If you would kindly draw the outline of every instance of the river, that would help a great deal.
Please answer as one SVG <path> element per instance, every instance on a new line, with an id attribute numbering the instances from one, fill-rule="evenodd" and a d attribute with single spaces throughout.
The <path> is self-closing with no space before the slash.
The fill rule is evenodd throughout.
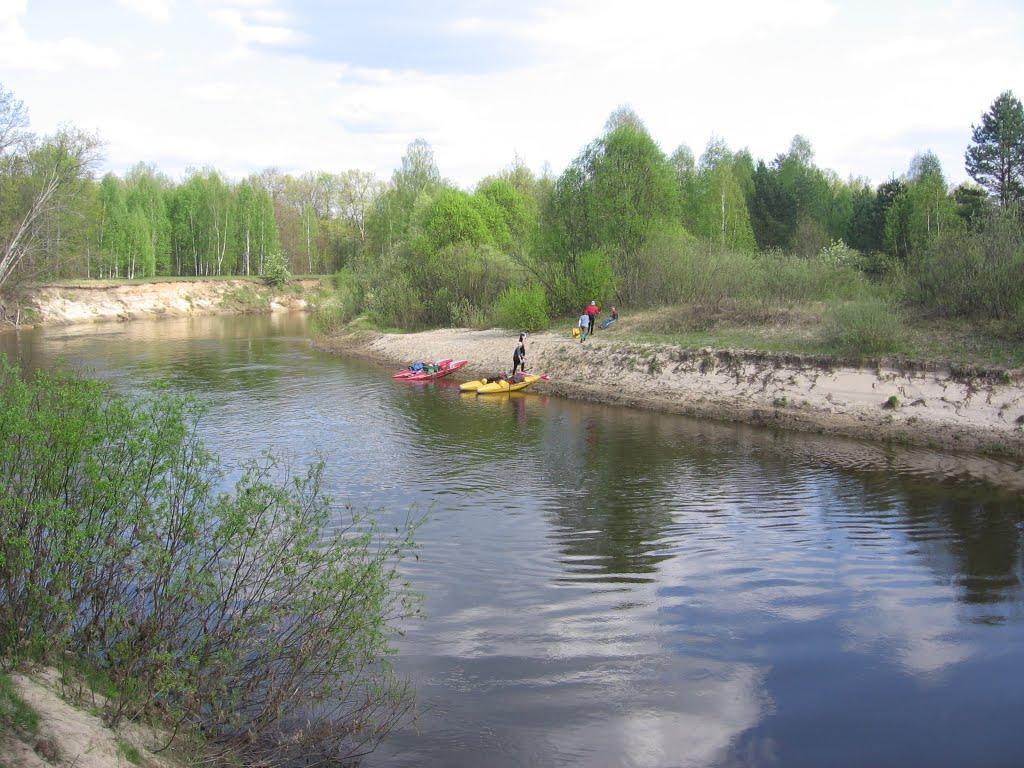
<path id="1" fill-rule="evenodd" d="M 454 386 L 396 384 L 380 366 L 321 354 L 311 347 L 304 316 L 277 315 L 183 319 L 0 335 L 0 349 L 31 367 L 60 361 L 131 391 L 161 379 L 211 405 L 201 431 L 229 467 L 266 449 L 301 464 L 322 456 L 328 490 L 339 502 L 375 509 L 386 522 L 425 512 L 419 560 L 407 566 L 414 587 L 424 595 L 425 617 L 406 626 L 396 666 L 417 688 L 418 718 L 391 736 L 366 763 L 371 766 L 1018 766 L 1024 764 L 1024 519 L 1019 466 L 925 451 L 709 422 L 533 395 L 492 399 L 462 396 Z M 1018 479 L 1016 489 L 979 479 L 988 474 Z"/>

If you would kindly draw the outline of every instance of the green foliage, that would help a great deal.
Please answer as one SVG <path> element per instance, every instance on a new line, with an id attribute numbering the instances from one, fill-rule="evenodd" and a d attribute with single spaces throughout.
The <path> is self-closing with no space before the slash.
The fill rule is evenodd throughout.
<path id="1" fill-rule="evenodd" d="M 492 212 L 496 214 L 497 221 L 486 221 L 473 197 L 462 191 L 446 188 L 437 193 L 422 213 L 420 225 L 425 238 L 418 243 L 417 250 L 423 253 L 431 253 L 454 244 L 467 243 L 474 246 L 485 245 L 493 245 L 494 239 L 488 225 L 503 224 L 503 220 L 497 208 L 491 204 Z"/>
<path id="2" fill-rule="evenodd" d="M 120 738 L 117 743 L 119 752 L 126 760 L 134 765 L 142 766 L 144 763 L 142 754 L 136 746 Z"/>
<path id="3" fill-rule="evenodd" d="M 718 244 L 722 249 L 739 250 L 755 250 L 756 246 L 745 195 L 741 185 L 735 158 L 722 141 L 713 138 L 702 156 L 696 178 L 693 197 L 688 201 L 687 221 L 696 235 Z"/>
<path id="4" fill-rule="evenodd" d="M 422 205 L 422 198 L 429 197 L 442 181 L 429 143 L 422 139 L 416 139 L 409 145 L 399 168 L 394 172 L 390 189 L 378 197 L 368 216 L 367 225 L 367 236 L 370 253 L 381 254 L 400 246 L 408 245 L 416 212 Z"/>
<path id="5" fill-rule="evenodd" d="M 635 306 L 654 306 L 668 304 L 679 300 L 686 291 L 685 285 L 693 277 L 691 257 L 693 251 L 702 247 L 698 242 L 681 224 L 667 223 L 653 227 L 645 242 L 628 262 L 620 263 L 615 275 L 616 298 L 624 304 Z"/>
<path id="6" fill-rule="evenodd" d="M 930 314 L 1008 320 L 1018 317 L 1024 307 L 1024 227 L 1019 210 L 1014 206 L 992 212 L 975 232 L 954 229 L 937 238 L 925 252 L 913 258 L 908 266 L 907 295 L 910 301 Z"/>
<path id="7" fill-rule="evenodd" d="M 572 306 L 580 310 L 592 301 L 597 301 L 599 305 L 603 305 L 613 294 L 615 282 L 615 278 L 610 257 L 603 250 L 592 250 L 581 255 L 577 263 L 575 277 L 573 284 Z"/>
<path id="8" fill-rule="evenodd" d="M 275 254 L 281 253 L 279 231 L 274 212 L 273 203 L 267 191 L 250 181 L 244 181 L 236 188 L 234 221 L 235 225 L 234 241 L 239 251 L 234 261 L 238 272 L 247 275 L 264 273 L 267 261 Z"/>
<path id="9" fill-rule="evenodd" d="M 449 304 L 448 309 L 449 325 L 453 327 L 465 327 L 482 329 L 490 325 L 490 313 L 477 306 L 467 298 L 463 297 Z"/>
<path id="10" fill-rule="evenodd" d="M 860 359 L 899 352 L 905 343 L 905 335 L 899 314 L 891 304 L 878 298 L 856 301 L 840 302 L 831 306 L 826 314 L 823 327 L 823 340 L 835 354 Z"/>
<path id="11" fill-rule="evenodd" d="M 332 289 L 316 306 L 313 318 L 314 330 L 319 333 L 328 334 L 338 331 L 354 319 L 360 312 L 363 302 L 362 290 L 352 269 L 345 268 L 332 277 Z"/>
<path id="12" fill-rule="evenodd" d="M 114 397 L 100 384 L 69 375 L 39 373 L 29 380 L 5 364 L 0 372 L 0 632 L 0 657 L 60 660 L 70 651 L 109 680 L 104 715 L 111 722 L 145 715 L 184 733 L 199 731 L 240 765 L 283 764 L 299 760 L 342 761 L 380 738 L 409 705 L 408 691 L 380 664 L 392 651 L 393 622 L 414 610 L 415 602 L 401 584 L 396 566 L 410 546 L 409 530 L 385 537 L 368 518 L 333 507 L 320 491 L 321 466 L 285 483 L 271 460 L 247 463 L 230 494 L 213 491 L 222 480 L 215 460 L 196 437 L 196 406 L 161 392 L 139 400 Z"/>
<path id="13" fill-rule="evenodd" d="M 950 230 L 962 227 L 963 223 L 957 213 L 955 200 L 948 194 L 947 187 L 938 158 L 930 151 L 913 158 L 909 175 L 910 183 L 906 194 L 908 254 L 923 252 L 935 238 Z"/>
<path id="14" fill-rule="evenodd" d="M 953 192 L 953 197 L 959 217 L 967 228 L 975 229 L 983 222 L 990 212 L 991 202 L 985 190 L 976 184 L 966 182 L 957 186 Z"/>
<path id="15" fill-rule="evenodd" d="M 981 125 L 972 126 L 972 143 L 965 154 L 966 168 L 969 175 L 995 197 L 1003 207 L 1024 199 L 1024 106 L 1014 95 L 1012 91 L 1006 91 L 999 96 L 982 118 Z"/>
<path id="16" fill-rule="evenodd" d="M 845 267 L 859 268 L 863 263 L 863 255 L 849 246 L 841 240 L 833 240 L 830 244 L 821 249 L 817 257 L 820 262 L 827 265 Z"/>
<path id="17" fill-rule="evenodd" d="M 549 320 L 546 295 L 542 287 L 537 284 L 524 287 L 510 286 L 504 290 L 498 298 L 495 313 L 495 319 L 498 324 L 505 328 L 535 331 L 548 328 Z"/>
<path id="18" fill-rule="evenodd" d="M 220 301 L 222 307 L 238 312 L 247 312 L 265 310 L 268 305 L 268 299 L 251 284 L 244 284 L 224 292 Z"/>
<path id="19" fill-rule="evenodd" d="M 574 310 L 581 297 L 588 296 L 587 300 L 612 295 L 615 271 L 632 272 L 630 263 L 645 240 L 654 222 L 666 222 L 679 218 L 678 185 L 674 168 L 640 123 L 624 114 L 609 121 L 609 132 L 588 145 L 559 178 L 544 210 L 539 256 L 544 265 L 536 271 L 542 274 L 556 312 Z M 592 254 L 602 253 L 607 266 Z"/>
<path id="20" fill-rule="evenodd" d="M 513 244 L 525 247 L 531 244 L 538 222 L 538 207 L 535 199 L 521 192 L 511 181 L 504 179 L 492 179 L 480 184 L 474 196 L 488 200 L 498 207 Z"/>
<path id="21" fill-rule="evenodd" d="M 407 265 L 412 261 L 408 254 L 391 252 L 370 263 L 362 263 L 358 272 L 358 277 L 364 297 L 364 307 L 371 320 L 379 326 L 406 329 L 416 329 L 424 324 L 424 307 L 419 293 L 413 285 Z"/>
<path id="22" fill-rule="evenodd" d="M 264 281 L 268 286 L 278 287 L 288 282 L 292 276 L 287 266 L 285 259 L 281 253 L 277 252 L 268 255 L 264 263 L 264 269 L 262 275 Z"/>
<path id="23" fill-rule="evenodd" d="M 7 732 L 16 734 L 24 738 L 34 737 L 38 732 L 39 724 L 39 714 L 18 695 L 13 682 L 7 674 L 0 673 L 0 729 Z"/>

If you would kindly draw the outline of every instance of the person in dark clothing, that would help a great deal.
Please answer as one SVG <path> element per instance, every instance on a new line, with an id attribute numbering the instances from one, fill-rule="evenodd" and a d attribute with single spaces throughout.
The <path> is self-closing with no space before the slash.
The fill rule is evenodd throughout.
<path id="1" fill-rule="evenodd" d="M 519 341 L 513 353 L 513 365 L 512 374 L 514 377 L 518 369 L 525 372 L 525 360 L 526 356 L 525 339 L 525 333 L 521 333 L 519 339 Z"/>

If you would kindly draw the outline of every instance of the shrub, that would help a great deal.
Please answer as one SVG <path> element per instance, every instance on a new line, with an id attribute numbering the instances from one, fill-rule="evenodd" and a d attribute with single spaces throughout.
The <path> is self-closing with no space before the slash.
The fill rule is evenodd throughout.
<path id="1" fill-rule="evenodd" d="M 287 282 L 291 279 L 291 275 L 284 257 L 280 252 L 269 254 L 265 262 L 262 278 L 267 285 L 277 287 Z"/>
<path id="2" fill-rule="evenodd" d="M 253 284 L 245 284 L 235 288 L 225 291 L 221 297 L 220 304 L 224 308 L 239 312 L 254 312 L 268 309 L 268 301 Z"/>
<path id="3" fill-rule="evenodd" d="M 992 213 L 977 232 L 967 232 L 958 229 L 938 236 L 924 253 L 911 259 L 907 276 L 907 296 L 910 301 L 928 312 L 941 315 L 1005 320 L 1013 318 L 1024 303 L 1024 228 L 1020 210 L 1012 208 Z"/>
<path id="4" fill-rule="evenodd" d="M 840 299 L 850 300 L 869 297 L 877 292 L 868 279 L 854 267 L 848 264 L 815 258 L 806 258 L 781 254 L 761 258 L 757 266 L 757 278 L 752 288 L 754 296 L 767 303 L 789 304 Z"/>
<path id="5" fill-rule="evenodd" d="M 573 282 L 571 287 L 572 293 L 571 307 L 580 310 L 592 301 L 596 300 L 600 305 L 613 294 L 615 285 L 615 278 L 608 255 L 600 250 L 592 250 L 585 253 L 578 258 Z"/>
<path id="6" fill-rule="evenodd" d="M 508 287 L 498 299 L 495 319 L 498 324 L 507 328 L 532 331 L 541 330 L 548 327 L 549 320 L 546 297 L 542 287 L 534 285 L 523 288 L 515 286 Z"/>
<path id="7" fill-rule="evenodd" d="M 474 304 L 467 298 L 463 297 L 457 301 L 453 302 L 449 305 L 449 313 L 450 323 L 455 327 L 485 328 L 488 324 L 488 318 L 486 313 Z"/>
<path id="8" fill-rule="evenodd" d="M 419 327 L 425 322 L 426 313 L 430 306 L 424 304 L 419 293 L 413 285 L 408 270 L 403 268 L 401 261 L 393 256 L 389 257 L 363 269 L 359 276 L 359 283 L 365 297 L 364 307 L 373 321 L 381 326 L 408 329 Z"/>
<path id="9" fill-rule="evenodd" d="M 319 333 L 331 333 L 337 331 L 356 317 L 362 308 L 363 300 L 362 291 L 351 269 L 345 268 L 334 275 L 331 281 L 334 289 L 323 297 L 316 307 L 313 319 L 314 330 Z"/>
<path id="10" fill-rule="evenodd" d="M 833 240 L 830 244 L 822 248 L 818 255 L 818 260 L 825 264 L 836 266 L 842 266 L 857 267 L 860 263 L 862 256 L 860 252 L 850 247 L 841 240 Z"/>
<path id="11" fill-rule="evenodd" d="M 408 709 L 411 693 L 383 667 L 397 618 L 410 615 L 416 605 L 398 577 L 397 565 L 411 545 L 410 530 L 385 538 L 368 518 L 334 509 L 320 491 L 321 466 L 283 485 L 273 461 L 248 463 L 230 494 L 213 492 L 222 477 L 195 433 L 198 412 L 191 402 L 160 393 L 138 400 L 114 397 L 100 384 L 59 374 L 23 379 L 16 368 L 0 367 L 0 657 L 55 660 L 70 651 L 110 681 L 105 716 L 113 724 L 123 717 L 149 716 L 173 731 L 201 732 L 214 754 L 242 766 L 345 760 L 369 750 Z"/>
<path id="12" fill-rule="evenodd" d="M 662 224 L 651 231 L 641 247 L 629 258 L 621 258 L 616 264 L 616 286 L 618 297 L 623 303 L 638 306 L 648 306 L 671 303 L 678 300 L 685 291 L 688 281 L 694 277 L 692 255 L 700 244 L 680 224 Z"/>
<path id="13" fill-rule="evenodd" d="M 830 307 L 826 314 L 823 329 L 824 340 L 834 353 L 849 357 L 860 358 L 877 356 L 897 352 L 902 348 L 904 336 L 902 324 L 895 307 L 879 299 L 868 299 L 858 301 L 838 303 Z"/>

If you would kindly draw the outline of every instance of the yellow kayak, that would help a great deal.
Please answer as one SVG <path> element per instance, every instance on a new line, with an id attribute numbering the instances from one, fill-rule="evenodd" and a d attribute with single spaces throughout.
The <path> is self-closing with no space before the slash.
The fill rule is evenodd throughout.
<path id="1" fill-rule="evenodd" d="M 542 379 L 542 375 L 527 375 L 520 381 L 511 382 L 509 381 L 498 381 L 480 385 L 476 390 L 478 394 L 486 394 L 505 393 L 517 391 L 524 389 L 536 382 Z"/>

